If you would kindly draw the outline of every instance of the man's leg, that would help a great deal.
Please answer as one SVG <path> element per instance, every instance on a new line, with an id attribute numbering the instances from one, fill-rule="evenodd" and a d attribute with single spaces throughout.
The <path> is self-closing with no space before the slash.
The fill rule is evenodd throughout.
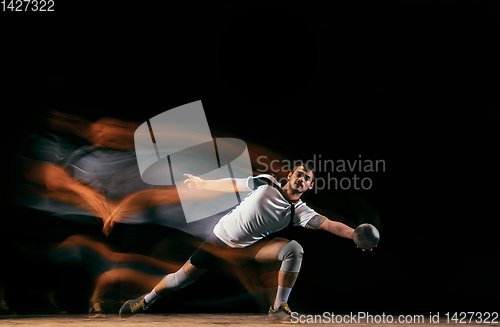
<path id="1" fill-rule="evenodd" d="M 278 275 L 278 289 L 273 308 L 275 310 L 279 309 L 282 304 L 287 302 L 291 291 L 295 283 L 299 273 L 303 254 L 303 248 L 295 241 L 291 241 L 281 238 L 275 238 L 256 250 L 255 261 L 262 263 L 269 263 L 279 261 L 281 261 L 281 266 Z"/>
<path id="2" fill-rule="evenodd" d="M 196 280 L 204 274 L 208 269 L 199 268 L 195 266 L 188 260 L 177 272 L 170 274 L 166 275 L 154 288 L 149 294 L 145 295 L 145 301 L 147 306 L 151 304 L 160 297 L 168 295 L 179 289 L 187 286 Z"/>
<path id="3" fill-rule="evenodd" d="M 196 267 L 188 260 L 177 272 L 166 275 L 153 289 L 150 293 L 145 294 L 139 298 L 128 301 L 124 303 L 119 312 L 121 317 L 125 318 L 137 313 L 147 310 L 150 305 L 160 297 L 170 294 L 179 289 L 187 286 L 203 275 L 208 269 L 204 269 Z"/>
<path id="4" fill-rule="evenodd" d="M 120 317 L 128 317 L 136 313 L 147 310 L 149 305 L 150 305 L 159 298 L 169 294 L 192 283 L 209 270 L 209 268 L 217 259 L 212 252 L 217 246 L 209 242 L 205 242 L 196 250 L 188 261 L 176 272 L 166 275 L 154 288 L 150 293 L 145 294 L 139 298 L 127 301 L 120 310 Z"/>

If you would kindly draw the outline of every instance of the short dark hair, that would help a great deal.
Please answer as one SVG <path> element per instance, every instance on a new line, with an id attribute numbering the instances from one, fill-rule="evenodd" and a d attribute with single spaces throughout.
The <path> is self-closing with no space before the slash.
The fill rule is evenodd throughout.
<path id="1" fill-rule="evenodd" d="M 316 174 L 314 166 L 313 166 L 308 162 L 307 161 L 305 162 L 301 160 L 297 160 L 293 162 L 295 165 L 292 171 L 291 170 L 292 174 L 300 167 L 303 167 L 306 172 L 312 171 L 311 172 L 313 173 L 313 177 L 312 182 L 314 182 L 316 177 Z"/>

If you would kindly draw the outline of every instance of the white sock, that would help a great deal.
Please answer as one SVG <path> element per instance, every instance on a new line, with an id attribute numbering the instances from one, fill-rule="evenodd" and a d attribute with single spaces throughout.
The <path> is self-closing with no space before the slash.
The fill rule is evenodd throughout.
<path id="1" fill-rule="evenodd" d="M 149 305 L 151 304 L 159 298 L 161 297 L 155 291 L 155 289 L 153 289 L 150 293 L 145 296 L 144 299 L 147 305 Z"/>
<path id="2" fill-rule="evenodd" d="M 287 303 L 289 295 L 290 295 L 292 288 L 281 286 L 278 285 L 277 293 L 274 305 L 274 310 L 278 309 L 282 303 Z"/>

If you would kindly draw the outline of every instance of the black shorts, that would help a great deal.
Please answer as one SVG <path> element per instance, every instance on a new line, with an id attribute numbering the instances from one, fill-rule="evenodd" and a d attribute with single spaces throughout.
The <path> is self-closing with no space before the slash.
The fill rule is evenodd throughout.
<path id="1" fill-rule="evenodd" d="M 207 249 L 216 249 L 227 250 L 232 248 L 223 242 L 216 236 L 212 233 L 195 251 L 190 258 L 190 263 L 199 268 L 212 269 L 220 266 L 224 261 L 224 260 L 219 257 L 215 255 Z"/>

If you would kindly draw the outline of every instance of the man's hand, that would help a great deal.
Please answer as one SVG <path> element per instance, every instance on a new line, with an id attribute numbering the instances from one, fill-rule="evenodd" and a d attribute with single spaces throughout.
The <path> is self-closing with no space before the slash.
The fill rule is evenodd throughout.
<path id="1" fill-rule="evenodd" d="M 205 187 L 206 183 L 206 181 L 196 176 L 194 176 L 190 174 L 184 174 L 185 178 L 186 177 L 188 178 L 183 182 L 191 189 L 202 189 Z"/>
<path id="2" fill-rule="evenodd" d="M 367 249 L 362 249 L 363 252 L 369 251 L 370 252 L 375 248 L 378 246 L 374 246 L 373 248 Z M 356 247 L 359 249 L 359 246 Z"/>
<path id="3" fill-rule="evenodd" d="M 368 223 L 364 223 L 359 225 L 352 234 L 353 241 L 357 246 L 358 248 L 362 248 L 363 251 L 372 251 L 377 245 L 379 241 L 380 235 L 377 229 L 372 225 Z"/>

